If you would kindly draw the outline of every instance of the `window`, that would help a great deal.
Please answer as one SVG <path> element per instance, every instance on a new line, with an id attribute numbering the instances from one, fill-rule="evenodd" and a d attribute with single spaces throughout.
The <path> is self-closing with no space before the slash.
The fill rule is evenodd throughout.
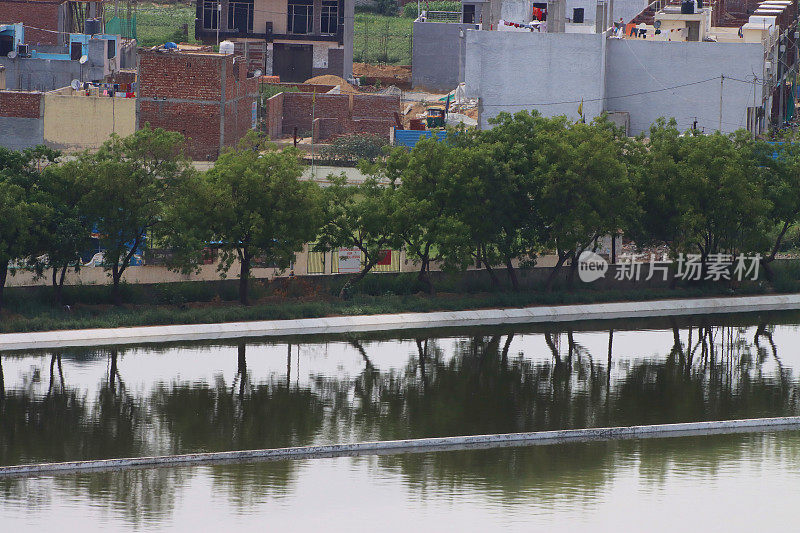
<path id="1" fill-rule="evenodd" d="M 307 34 L 313 32 L 313 0 L 289 0 L 288 7 L 288 33 L 293 34 Z"/>
<path id="2" fill-rule="evenodd" d="M 253 29 L 253 0 L 238 0 L 229 2 L 228 7 L 228 29 L 235 30 L 241 33 L 252 33 Z"/>
<path id="3" fill-rule="evenodd" d="M 219 2 L 214 1 L 204 0 L 203 5 L 203 29 L 216 30 L 219 26 L 219 14 L 218 10 Z"/>
<path id="4" fill-rule="evenodd" d="M 338 0 L 322 0 L 321 27 L 321 34 L 334 35 L 338 33 Z"/>
<path id="5" fill-rule="evenodd" d="M 575 23 L 583 23 L 584 21 L 584 8 L 575 8 L 573 9 L 573 13 L 572 22 Z"/>
<path id="6" fill-rule="evenodd" d="M 475 23 L 475 5 L 471 4 L 463 4 L 463 23 L 467 24 L 471 24 Z"/>

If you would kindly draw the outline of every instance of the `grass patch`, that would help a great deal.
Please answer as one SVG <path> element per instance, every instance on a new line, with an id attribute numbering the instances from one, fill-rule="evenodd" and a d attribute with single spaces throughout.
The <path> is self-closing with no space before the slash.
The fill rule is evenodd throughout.
<path id="1" fill-rule="evenodd" d="M 237 280 L 123 286 L 124 307 L 111 306 L 111 293 L 108 286 L 65 287 L 65 301 L 70 304 L 70 310 L 53 307 L 49 287 L 6 289 L 7 305 L 0 321 L 0 333 L 46 330 L 228 322 L 235 321 L 287 319 L 411 312 L 586 303 L 762 294 L 781 288 L 800 290 L 800 263 L 775 269 L 775 279 L 772 285 L 761 282 L 746 283 L 734 288 L 720 283 L 680 287 L 676 289 L 657 288 L 600 289 L 578 283 L 575 290 L 561 289 L 546 293 L 537 283 L 528 284 L 519 292 L 512 292 L 506 287 L 495 288 L 484 275 L 442 274 L 436 278 L 437 296 L 420 294 L 415 273 L 369 275 L 358 286 L 351 300 L 341 300 L 335 296 L 346 280 L 346 276 L 307 277 L 283 278 L 269 283 L 258 281 L 252 282 L 251 293 L 254 305 L 245 308 L 236 303 Z"/>
<path id="2" fill-rule="evenodd" d="M 194 24 L 196 13 L 194 5 L 177 3 L 168 5 L 148 2 L 142 2 L 137 5 L 137 33 L 139 45 L 145 47 L 159 45 L 169 41 L 177 42 L 186 41 L 192 43 L 196 42 L 194 32 Z M 182 29 L 184 24 L 188 24 L 188 40 L 184 37 Z M 113 9 L 108 12 L 113 15 Z"/>
<path id="3" fill-rule="evenodd" d="M 354 42 L 353 47 L 354 61 L 367 63 L 378 64 L 411 65 L 412 48 L 413 19 L 397 16 L 387 16 L 368 13 L 356 13 L 354 27 Z"/>

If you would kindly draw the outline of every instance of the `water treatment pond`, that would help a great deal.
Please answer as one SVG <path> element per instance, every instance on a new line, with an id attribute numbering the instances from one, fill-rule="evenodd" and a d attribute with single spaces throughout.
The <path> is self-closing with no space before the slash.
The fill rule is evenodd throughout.
<path id="1" fill-rule="evenodd" d="M 461 531 L 465 532 L 516 531 L 671 532 L 678 531 L 792 531 L 796 522 L 796 506 L 800 493 L 800 433 L 789 432 L 565 445 L 558 446 L 280 462 L 129 471 L 0 481 L 0 523 L 5 531 L 46 531 L 57 523 L 60 531 L 276 531 L 307 532 L 330 531 Z"/>
<path id="2" fill-rule="evenodd" d="M 0 403 L 0 464 L 10 464 L 275 447 L 342 442 L 774 416 L 800 415 L 800 347 L 797 315 L 744 316 L 550 325 L 533 328 L 426 331 L 402 338 L 383 336 L 232 341 L 227 344 L 193 344 L 0 354 L 4 397 Z"/>
<path id="3" fill-rule="evenodd" d="M 0 465 L 22 463 L 275 447 L 338 442 L 793 415 L 800 415 L 800 317 L 794 313 L 544 325 L 535 327 L 487 328 L 324 338 L 282 339 L 0 353 Z M 61 530 L 146 530 L 407 531 L 410 526 L 425 530 L 545 530 L 674 531 L 677 523 L 691 524 L 692 530 L 769 530 L 794 522 L 794 504 L 800 495 L 800 431 L 503 449 L 154 469 L 0 480 L 0 530 L 41 530 L 57 522 Z"/>

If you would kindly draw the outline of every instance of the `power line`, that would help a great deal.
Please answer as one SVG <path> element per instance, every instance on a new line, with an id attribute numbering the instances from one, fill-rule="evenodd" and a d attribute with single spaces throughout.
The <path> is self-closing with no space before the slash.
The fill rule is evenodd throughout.
<path id="1" fill-rule="evenodd" d="M 555 105 L 576 104 L 582 102 L 591 102 L 625 98 L 673 90 L 675 89 L 697 85 L 718 80 L 722 77 L 720 76 L 707 79 L 673 86 L 664 88 L 638 92 L 625 95 L 600 97 L 601 98 L 586 98 L 578 100 L 538 103 L 510 104 L 484 104 L 485 107 L 516 107 L 539 106 Z"/>

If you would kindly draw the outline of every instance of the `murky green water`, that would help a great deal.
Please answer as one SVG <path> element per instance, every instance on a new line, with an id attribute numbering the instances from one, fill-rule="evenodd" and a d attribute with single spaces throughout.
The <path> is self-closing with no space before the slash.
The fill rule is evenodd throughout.
<path id="1" fill-rule="evenodd" d="M 601 323 L 528 328 L 417 333 L 409 338 L 367 337 L 246 342 L 218 345 L 177 345 L 1 354 L 0 464 L 258 448 L 337 442 L 789 415 L 800 415 L 800 331 L 797 316 L 745 316 L 708 320 Z M 400 530 L 415 525 L 423 530 L 527 530 L 674 531 L 681 523 L 713 530 L 769 530 L 794 513 L 790 502 L 800 497 L 800 434 L 778 433 L 544 447 L 129 471 L 0 481 L 0 530 L 45 527 L 56 521 L 68 528 L 89 523 L 96 529 L 171 529 L 366 530 Z"/>

